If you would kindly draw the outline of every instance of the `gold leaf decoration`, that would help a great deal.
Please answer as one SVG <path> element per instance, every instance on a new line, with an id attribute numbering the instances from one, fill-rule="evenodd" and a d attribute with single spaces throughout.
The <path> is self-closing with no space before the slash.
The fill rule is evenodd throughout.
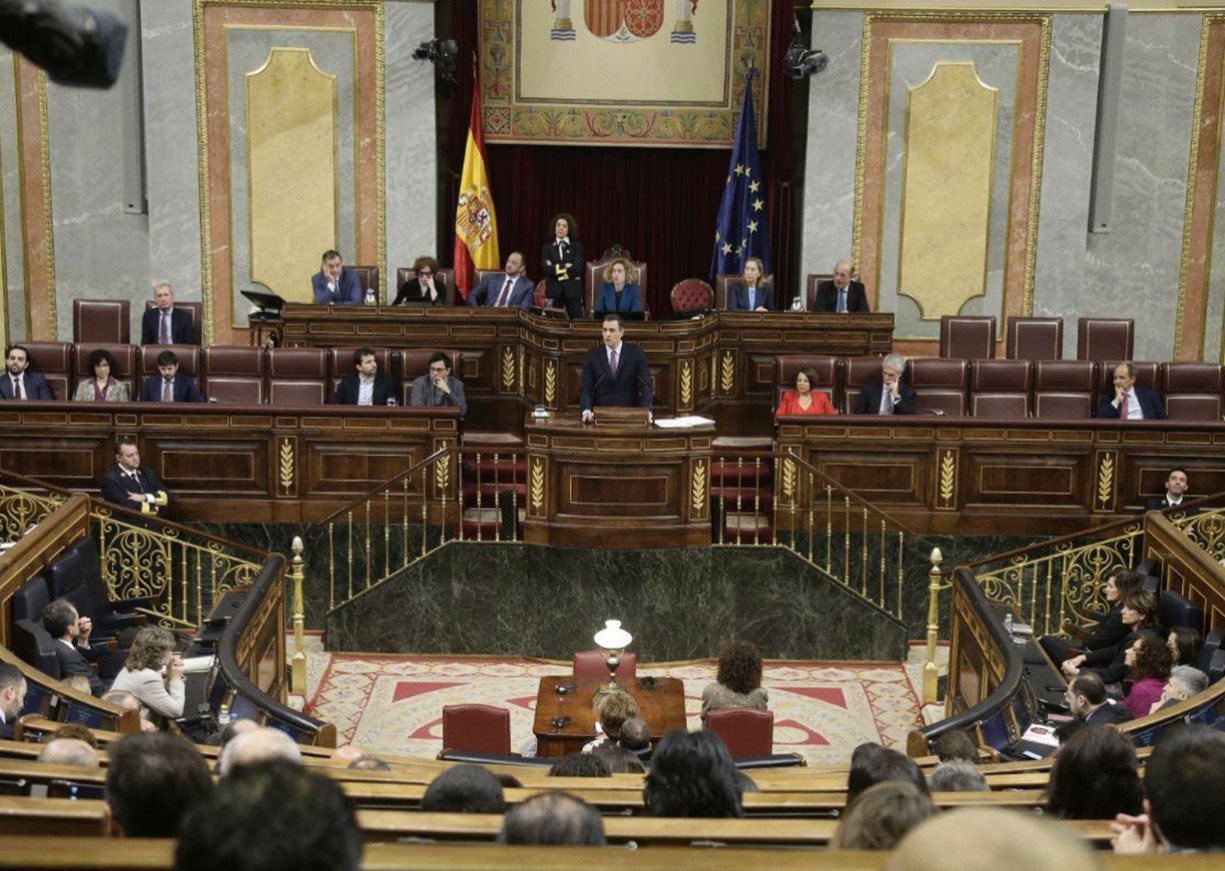
<path id="1" fill-rule="evenodd" d="M 735 358 L 733 350 L 726 350 L 722 359 L 720 388 L 721 392 L 726 395 L 731 393 L 734 387 L 735 373 Z"/>
<path id="2" fill-rule="evenodd" d="M 293 440 L 287 438 L 281 441 L 279 462 L 280 484 L 282 489 L 288 492 L 292 492 L 294 485 L 294 447 Z"/>
<path id="3" fill-rule="evenodd" d="M 782 463 L 782 486 L 784 501 L 789 504 L 795 504 L 795 489 L 797 470 L 795 462 L 789 458 L 785 458 Z"/>
<path id="4" fill-rule="evenodd" d="M 680 385 L 680 394 L 681 406 L 685 408 L 691 407 L 693 394 L 693 375 L 692 364 L 688 359 L 682 362 Z"/>
<path id="5" fill-rule="evenodd" d="M 445 493 L 448 488 L 450 477 L 450 454 L 448 453 L 439 458 L 435 465 L 435 487 L 437 492 L 441 493 Z M 446 447 L 445 443 L 440 443 L 439 447 Z"/>
<path id="6" fill-rule="evenodd" d="M 947 451 L 941 460 L 940 479 L 939 483 L 940 491 L 940 497 L 946 507 L 951 506 L 954 494 L 955 482 L 955 454 L 951 451 Z"/>
<path id="7" fill-rule="evenodd" d="M 545 383 L 545 403 L 550 406 L 554 404 L 556 396 L 557 376 L 556 360 L 552 359 L 546 360 Z"/>
<path id="8" fill-rule="evenodd" d="M 538 457 L 533 460 L 530 485 L 530 498 L 534 514 L 539 517 L 543 511 L 545 492 L 544 460 Z"/>
<path id="9" fill-rule="evenodd" d="M 502 389 L 505 391 L 513 390 L 515 386 L 516 364 L 516 359 L 515 348 L 510 345 L 503 346 L 502 363 Z"/>
<path id="10" fill-rule="evenodd" d="M 707 470 L 706 464 L 700 460 L 694 463 L 692 478 L 692 511 L 695 518 L 701 517 L 706 503 L 706 492 Z"/>
<path id="11" fill-rule="evenodd" d="M 1113 453 L 1107 453 L 1102 456 L 1099 472 L 1097 492 L 1097 497 L 1103 509 L 1109 509 L 1112 502 L 1115 466 L 1115 461 Z"/>

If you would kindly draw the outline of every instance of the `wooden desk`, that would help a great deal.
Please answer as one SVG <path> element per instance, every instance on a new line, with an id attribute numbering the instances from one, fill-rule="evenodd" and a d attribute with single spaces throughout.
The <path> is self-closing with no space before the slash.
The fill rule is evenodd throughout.
<path id="1" fill-rule="evenodd" d="M 565 675 L 541 677 L 533 729 L 538 741 L 537 755 L 541 757 L 561 757 L 579 750 L 596 737 L 596 717 L 592 707 L 595 691 L 608 682 L 602 678 L 575 678 Z M 654 741 L 673 729 L 685 728 L 684 693 L 683 681 L 677 678 L 656 678 L 652 687 L 645 685 L 641 679 L 628 680 L 622 679 L 617 682 L 638 702 L 642 717 L 648 722 Z M 551 719 L 568 715 L 572 721 L 565 727 L 552 727 Z M 576 683 L 578 688 L 563 695 L 556 692 L 558 685 Z"/>
<path id="2" fill-rule="evenodd" d="M 640 423 L 583 423 L 576 412 L 537 420 L 529 417 L 526 425 L 528 487 L 523 539 L 529 543 L 577 547 L 626 548 L 633 549 L 708 545 L 711 541 L 710 501 L 711 453 L 715 434 L 713 425 L 674 431 Z"/>

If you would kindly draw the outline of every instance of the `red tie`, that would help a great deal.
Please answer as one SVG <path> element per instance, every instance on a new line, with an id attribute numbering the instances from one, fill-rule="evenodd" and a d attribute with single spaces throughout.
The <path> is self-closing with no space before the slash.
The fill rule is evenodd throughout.
<path id="1" fill-rule="evenodd" d="M 173 400 L 172 382 L 167 380 L 163 380 L 162 399 L 163 402 L 172 402 Z"/>
<path id="2" fill-rule="evenodd" d="M 160 319 L 160 327 L 159 344 L 171 344 L 170 325 L 169 326 L 170 316 L 170 312 L 162 312 Z"/>
<path id="3" fill-rule="evenodd" d="M 1125 393 L 1120 408 L 1120 418 L 1125 420 L 1128 419 L 1128 395 Z"/>
<path id="4" fill-rule="evenodd" d="M 512 283 L 512 278 L 508 276 L 501 292 L 495 303 L 495 307 L 504 307 L 506 306 Z"/>

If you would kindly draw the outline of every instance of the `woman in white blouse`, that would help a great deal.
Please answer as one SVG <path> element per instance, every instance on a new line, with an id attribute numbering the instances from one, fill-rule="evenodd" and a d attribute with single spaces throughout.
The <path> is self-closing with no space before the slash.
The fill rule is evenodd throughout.
<path id="1" fill-rule="evenodd" d="M 185 695 L 182 659 L 176 651 L 175 637 L 167 630 L 156 626 L 146 626 L 139 630 L 134 640 L 124 667 L 117 675 L 111 689 L 130 692 L 137 698 L 143 710 L 149 711 L 157 722 L 182 717 Z"/>

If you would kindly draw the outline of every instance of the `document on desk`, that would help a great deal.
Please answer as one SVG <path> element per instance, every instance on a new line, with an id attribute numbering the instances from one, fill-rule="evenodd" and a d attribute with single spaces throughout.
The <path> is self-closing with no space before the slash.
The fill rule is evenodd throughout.
<path id="1" fill-rule="evenodd" d="M 215 659 L 214 655 L 209 654 L 207 655 L 190 657 L 183 659 L 183 673 L 205 673 L 211 670 Z"/>
<path id="2" fill-rule="evenodd" d="M 677 429 L 692 428 L 707 425 L 715 425 L 715 420 L 701 416 L 692 415 L 679 417 L 662 419 L 656 418 L 654 422 L 657 427 L 668 429 Z"/>

